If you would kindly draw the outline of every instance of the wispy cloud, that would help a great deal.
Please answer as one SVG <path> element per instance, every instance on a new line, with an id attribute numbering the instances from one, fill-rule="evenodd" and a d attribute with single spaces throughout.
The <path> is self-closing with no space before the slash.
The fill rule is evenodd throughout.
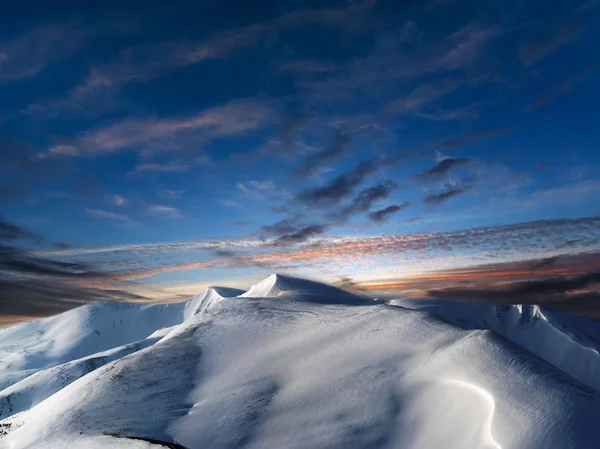
<path id="1" fill-rule="evenodd" d="M 346 148 L 352 143 L 353 139 L 349 133 L 345 133 L 337 129 L 328 146 L 308 156 L 302 165 L 297 169 L 300 176 L 309 176 L 314 174 L 318 171 L 323 169 L 328 164 L 343 156 Z"/>
<path id="2" fill-rule="evenodd" d="M 368 262 L 376 264 L 378 260 L 401 271 L 416 272 L 444 267 L 448 269 L 480 263 L 494 263 L 500 260 L 521 260 L 525 258 L 544 258 L 581 252 L 600 251 L 600 217 L 586 217 L 575 219 L 549 220 L 439 232 L 363 237 L 318 237 L 328 228 L 317 225 L 302 225 L 292 221 L 284 221 L 268 229 L 271 238 L 263 240 L 244 240 L 181 242 L 101 248 L 81 249 L 47 252 L 54 255 L 99 257 L 105 261 L 107 257 L 134 258 L 143 256 L 145 261 L 149 254 L 164 254 L 170 261 L 160 266 L 140 268 L 134 264 L 130 270 L 125 269 L 121 275 L 129 279 L 151 276 L 159 273 L 197 269 L 254 267 L 273 269 L 282 265 L 297 267 L 324 267 L 328 269 L 353 270 Z M 209 255 L 190 263 L 171 263 L 171 255 L 193 250 L 204 251 L 233 251 L 236 257 L 212 259 Z"/>
<path id="3" fill-rule="evenodd" d="M 435 166 L 428 170 L 423 173 L 416 175 L 416 178 L 423 181 L 430 181 L 437 180 L 441 178 L 447 174 L 452 170 L 456 168 L 468 166 L 473 165 L 476 161 L 472 158 L 458 157 L 456 158 L 445 158 L 440 160 Z"/>
<path id="4" fill-rule="evenodd" d="M 596 64 L 582 71 L 578 72 L 567 78 L 563 81 L 550 87 L 546 92 L 537 97 L 536 101 L 526 106 L 526 110 L 530 110 L 547 105 L 555 101 L 562 96 L 568 93 L 580 83 L 592 74 L 597 71 L 600 65 Z"/>
<path id="5" fill-rule="evenodd" d="M 251 180 L 247 182 L 241 182 L 237 183 L 237 188 L 242 192 L 250 196 L 260 197 L 266 192 L 270 192 L 275 188 L 275 184 L 271 181 L 268 180 L 264 181 Z"/>
<path id="6" fill-rule="evenodd" d="M 438 205 L 447 201 L 450 199 L 469 192 L 474 186 L 473 181 L 464 179 L 459 182 L 450 181 L 445 183 L 444 188 L 438 192 L 426 195 L 423 200 L 425 204 L 434 205 Z"/>
<path id="7" fill-rule="evenodd" d="M 345 221 L 356 215 L 368 212 L 370 211 L 372 206 L 378 201 L 388 198 L 389 196 L 398 186 L 395 182 L 388 180 L 383 182 L 361 190 L 352 200 L 350 203 L 344 206 L 340 210 L 327 215 L 336 221 Z"/>
<path id="8" fill-rule="evenodd" d="M 304 189 L 297 194 L 296 199 L 301 203 L 313 206 L 325 206 L 337 203 L 341 200 L 351 195 L 355 188 L 361 184 L 367 176 L 371 174 L 378 168 L 378 164 L 372 160 L 364 161 L 352 169 L 333 179 L 324 185 L 317 187 Z"/>
<path id="9" fill-rule="evenodd" d="M 14 224 L 6 221 L 0 216 L 0 240 L 9 241 L 23 240 L 27 240 L 36 243 L 42 243 L 45 239 L 39 234 Z"/>
<path id="10" fill-rule="evenodd" d="M 85 209 L 86 213 L 92 216 L 108 219 L 118 220 L 125 221 L 129 221 L 131 220 L 128 216 L 121 214 L 114 213 L 114 212 L 96 209 Z"/>
<path id="11" fill-rule="evenodd" d="M 409 207 L 411 203 L 407 201 L 403 203 L 398 205 L 392 205 L 380 210 L 375 211 L 369 214 L 370 220 L 376 223 L 383 223 L 393 215 Z"/>
<path id="12" fill-rule="evenodd" d="M 206 110 L 198 114 L 184 117 L 157 119 L 158 118 L 136 119 L 128 119 L 110 126 L 91 130 L 77 136 L 73 141 L 55 145 L 39 155 L 43 157 L 92 156 L 130 150 L 147 153 L 174 150 L 196 149 L 203 143 L 217 138 L 233 136 L 264 127 L 272 123 L 274 116 L 273 105 L 255 99 L 238 100 Z M 149 165 L 147 169 L 156 167 Z"/>
<path id="13" fill-rule="evenodd" d="M 403 114 L 412 114 L 422 112 L 425 106 L 429 105 L 442 97 L 459 89 L 464 82 L 454 78 L 446 78 L 437 82 L 429 82 L 421 84 L 413 89 L 405 96 L 399 98 L 388 104 L 385 108 L 388 113 Z"/>
<path id="14" fill-rule="evenodd" d="M 577 39 L 582 31 L 582 27 L 574 23 L 566 23 L 559 26 L 551 32 L 539 38 L 521 44 L 519 48 L 519 55 L 524 66 L 529 66 L 539 61 L 556 50 L 560 47 Z"/>
<path id="15" fill-rule="evenodd" d="M 205 61 L 225 58 L 240 50 L 257 46 L 268 37 L 283 31 L 311 25 L 336 26 L 344 25 L 353 16 L 360 17 L 365 8 L 360 6 L 351 6 L 346 8 L 310 9 L 290 12 L 270 20 L 220 32 L 205 40 L 199 41 L 172 41 L 144 44 L 126 48 L 110 63 L 95 65 L 84 82 L 77 86 L 63 98 L 44 103 L 33 104 L 27 109 L 29 113 L 48 118 L 57 118 L 66 112 L 78 111 L 88 114 L 95 111 L 113 108 L 118 104 L 112 99 L 123 86 L 132 83 L 147 82 L 177 69 L 201 63 Z"/>
<path id="16" fill-rule="evenodd" d="M 45 25 L 17 36 L 5 42 L 0 42 L 0 83 L 23 78 L 33 77 L 43 70 L 51 62 L 66 58 L 81 46 L 89 32 L 73 23 L 64 23 L 62 24 Z"/>
<path id="17" fill-rule="evenodd" d="M 326 72 L 315 78 L 312 73 L 296 72 L 298 86 L 310 94 L 312 103 L 319 104 L 329 101 L 353 102 L 364 97 L 371 98 L 388 97 L 389 92 L 393 90 L 397 92 L 399 82 L 417 79 L 426 75 L 436 74 L 441 75 L 459 71 L 466 71 L 479 59 L 488 43 L 502 34 L 502 29 L 474 22 L 436 41 L 420 41 L 418 27 L 415 22 L 407 22 L 410 32 L 404 32 L 385 30 L 375 36 L 374 43 L 369 54 L 337 65 L 334 70 Z M 459 88 L 461 83 L 458 78 L 448 77 L 439 82 L 426 82 L 415 88 L 413 83 L 407 83 L 407 92 L 387 108 L 396 111 L 404 113 L 418 113 L 419 110 L 445 95 Z"/>
<path id="18" fill-rule="evenodd" d="M 166 216 L 171 217 L 181 217 L 181 211 L 176 208 L 163 205 L 155 204 L 148 207 L 148 211 L 154 214 Z"/>

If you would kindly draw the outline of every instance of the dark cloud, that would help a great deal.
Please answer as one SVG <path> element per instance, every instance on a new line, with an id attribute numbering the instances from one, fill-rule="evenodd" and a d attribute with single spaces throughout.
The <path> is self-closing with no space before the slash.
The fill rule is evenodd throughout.
<path id="1" fill-rule="evenodd" d="M 261 227 L 261 233 L 267 236 L 279 236 L 293 233 L 298 231 L 298 226 L 295 219 L 288 218 L 280 221 L 272 225 L 266 226 Z"/>
<path id="2" fill-rule="evenodd" d="M 383 209 L 373 212 L 369 216 L 370 220 L 376 223 L 381 223 L 387 220 L 390 216 L 403 210 L 410 206 L 412 204 L 407 201 L 399 205 L 393 205 Z"/>
<path id="3" fill-rule="evenodd" d="M 298 174 L 302 176 L 309 176 L 314 174 L 319 170 L 325 168 L 326 164 L 330 163 L 344 155 L 345 150 L 353 141 L 350 135 L 337 129 L 329 145 L 317 152 L 307 157 L 305 161 L 298 170 Z"/>
<path id="4" fill-rule="evenodd" d="M 600 292 L 588 290 L 600 283 L 600 272 L 591 272 L 582 275 L 570 276 L 558 276 L 546 279 L 511 283 L 500 287 L 490 288 L 453 288 L 432 290 L 428 292 L 429 296 L 437 298 L 505 304 L 534 304 L 570 310 L 580 313 L 584 313 L 592 306 L 596 312 L 600 312 Z"/>
<path id="5" fill-rule="evenodd" d="M 275 240 L 275 245 L 280 245 L 300 243 L 318 235 L 324 234 L 329 229 L 329 225 L 323 224 L 318 224 L 314 225 L 311 225 L 300 228 L 291 233 L 282 235 Z"/>
<path id="6" fill-rule="evenodd" d="M 55 260 L 39 256 L 18 247 L 0 244 L 0 315 L 29 316 L 44 316 L 58 313 L 91 301 L 106 300 L 126 300 L 143 299 L 139 296 L 120 290 L 110 290 L 91 287 L 94 282 L 110 285 L 117 282 L 112 275 L 91 265 L 71 261 Z M 0 221 L 0 240 L 9 241 L 27 240 L 40 244 L 45 240 L 41 235 L 4 221 Z M 59 249 L 68 249 L 70 245 L 60 243 L 54 246 Z"/>
<path id="7" fill-rule="evenodd" d="M 308 225 L 300 223 L 297 218 L 287 218 L 269 226 L 263 226 L 259 232 L 263 237 L 272 238 L 274 245 L 279 246 L 289 244 L 301 243 L 317 235 L 323 234 L 329 229 L 329 225 L 323 224 L 312 224 Z"/>
<path id="8" fill-rule="evenodd" d="M 362 290 L 359 284 L 354 281 L 352 277 L 345 276 L 341 276 L 332 283 L 339 288 L 352 292 L 359 292 Z"/>
<path id="9" fill-rule="evenodd" d="M 139 301 L 146 298 L 121 290 L 114 290 L 91 288 L 86 288 L 55 280 L 51 281 L 38 279 L 18 280 L 20 279 L 2 278 L 0 282 L 0 316 L 23 316 L 40 317 L 52 315 L 95 301 Z"/>
<path id="10" fill-rule="evenodd" d="M 479 140 L 501 137 L 513 131 L 513 126 L 508 128 L 486 129 L 467 133 L 460 137 L 447 140 L 441 143 L 441 149 L 448 150 L 462 147 Z"/>
<path id="11" fill-rule="evenodd" d="M 556 255 L 555 257 L 550 257 L 536 262 L 531 265 L 531 269 L 532 271 L 541 269 L 553 267 L 559 259 Z"/>
<path id="12" fill-rule="evenodd" d="M 519 46 L 519 56 L 524 66 L 529 66 L 539 61 L 556 50 L 556 49 L 577 39 L 582 31 L 582 27 L 574 23 L 567 23 L 558 27 L 554 30 L 546 35 L 524 43 Z"/>
<path id="13" fill-rule="evenodd" d="M 213 254 L 215 257 L 222 258 L 231 258 L 236 256 L 236 253 L 233 251 L 229 250 L 225 250 L 221 249 L 222 250 L 217 250 L 213 252 Z"/>
<path id="14" fill-rule="evenodd" d="M 326 206 L 337 203 L 351 195 L 355 188 L 361 184 L 365 178 L 374 172 L 379 167 L 375 160 L 368 160 L 361 163 L 349 171 L 335 178 L 323 186 L 312 188 L 308 188 L 301 191 L 296 195 L 296 200 L 306 205 L 315 206 Z"/>
<path id="15" fill-rule="evenodd" d="M 474 184 L 468 181 L 463 180 L 461 183 L 452 185 L 453 184 L 447 184 L 443 190 L 437 193 L 426 195 L 424 199 L 424 203 L 432 205 L 440 204 L 452 198 L 468 192 L 474 187 Z"/>
<path id="16" fill-rule="evenodd" d="M 462 157 L 458 157 L 456 158 L 447 158 L 439 161 L 435 166 L 423 173 L 415 176 L 416 178 L 424 181 L 431 181 L 439 179 L 445 175 L 450 171 L 455 168 L 467 166 L 475 163 L 475 159 Z"/>
<path id="17" fill-rule="evenodd" d="M 72 248 L 72 245 L 67 243 L 61 242 L 59 243 L 57 243 L 54 245 L 55 249 L 60 250 L 67 250 Z"/>
<path id="18" fill-rule="evenodd" d="M 353 200 L 339 211 L 329 215 L 335 220 L 345 221 L 353 216 L 370 211 L 373 204 L 377 201 L 387 198 L 397 187 L 396 183 L 389 180 L 365 189 L 361 190 Z"/>
<path id="19" fill-rule="evenodd" d="M 43 236 L 13 224 L 5 221 L 0 216 L 0 240 L 8 241 L 23 240 L 28 240 L 35 243 L 42 243 L 44 240 Z"/>
<path id="20" fill-rule="evenodd" d="M 71 262 L 66 262 L 41 258 L 14 247 L 0 245 L 0 272 L 14 273 L 24 275 L 55 276 L 70 278 L 76 277 L 81 278 L 95 277 L 97 278 L 105 276 L 104 274 L 87 265 Z"/>

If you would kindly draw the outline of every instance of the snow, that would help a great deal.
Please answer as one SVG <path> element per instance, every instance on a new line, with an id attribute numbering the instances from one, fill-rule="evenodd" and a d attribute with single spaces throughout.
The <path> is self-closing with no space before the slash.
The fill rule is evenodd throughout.
<path id="1" fill-rule="evenodd" d="M 597 321 L 583 317 L 575 317 L 563 312 L 555 312 L 530 305 L 494 305 L 440 301 L 425 299 L 411 299 L 409 300 L 394 300 L 393 304 L 418 310 L 427 311 L 461 327 L 473 329 L 489 329 L 528 350 L 588 386 L 600 391 L 600 340 L 597 333 L 600 325 Z M 571 322 L 571 328 L 566 324 Z"/>
<path id="2" fill-rule="evenodd" d="M 33 357 L 44 368 L 7 388 L 29 396 L 17 413 L 0 422 L 0 447 L 4 449 L 95 448 L 119 447 L 148 448 L 161 446 L 124 437 L 137 437 L 178 444 L 186 448 L 357 448 L 376 447 L 422 449 L 596 448 L 599 437 L 600 397 L 598 390 L 546 361 L 523 346 L 528 332 L 533 340 L 552 333 L 543 326 L 548 326 L 565 336 L 552 343 L 560 346 L 572 341 L 591 351 L 595 335 L 593 324 L 562 316 L 545 319 L 546 311 L 516 310 L 499 317 L 485 309 L 403 300 L 387 302 L 368 300 L 323 284 L 274 274 L 244 293 L 213 287 L 184 304 L 164 305 L 159 315 L 132 304 L 119 310 L 144 329 L 137 332 L 115 326 L 109 343 L 121 342 L 111 353 L 100 343 L 80 347 L 89 332 L 85 324 L 66 331 L 75 341 L 51 344 L 46 341 L 47 328 L 62 320 L 60 316 L 0 332 L 0 346 L 10 345 L 23 351 L 21 358 Z M 93 326 L 117 321 L 119 307 L 104 307 L 94 314 Z M 91 353 L 72 361 L 55 362 L 73 354 L 92 351 L 98 347 L 105 351 L 101 354 Z M 496 330 L 509 329 L 508 335 L 525 335 L 521 339 L 504 337 L 489 325 L 495 315 Z M 82 366 L 103 356 L 102 364 L 83 374 Z M 59 370 L 74 374 L 68 383 L 57 383 Z M 584 324 L 582 328 L 567 333 L 569 326 Z M 66 312 L 77 318 L 82 312 Z M 31 335 L 45 331 L 37 340 Z M 55 349 L 50 357 L 45 348 Z M 28 402 L 33 395 L 41 400 Z"/>
<path id="3" fill-rule="evenodd" d="M 203 292 L 197 295 L 187 302 L 185 309 L 184 318 L 187 319 L 216 303 L 224 299 L 238 296 L 243 294 L 244 290 L 235 289 L 233 288 L 210 286 Z"/>

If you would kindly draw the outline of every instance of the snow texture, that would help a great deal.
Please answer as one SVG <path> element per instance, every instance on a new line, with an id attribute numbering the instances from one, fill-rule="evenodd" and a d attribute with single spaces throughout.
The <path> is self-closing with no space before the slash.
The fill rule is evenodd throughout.
<path id="1" fill-rule="evenodd" d="M 326 285 L 274 274 L 245 292 L 213 286 L 186 303 L 155 306 L 110 303 L 87 306 L 53 317 L 0 331 L 0 414 L 0 449 L 83 448 L 325 448 L 502 449 L 597 448 L 600 440 L 600 398 L 597 366 L 598 322 L 528 307 L 502 307 L 422 300 L 374 301 Z"/>

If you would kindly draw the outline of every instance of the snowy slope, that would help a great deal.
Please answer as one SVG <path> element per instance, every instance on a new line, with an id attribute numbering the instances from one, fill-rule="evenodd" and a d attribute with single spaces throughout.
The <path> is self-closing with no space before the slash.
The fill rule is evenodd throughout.
<path id="1" fill-rule="evenodd" d="M 537 306 L 527 305 L 496 305 L 465 303 L 424 299 L 392 300 L 392 304 L 432 313 L 449 322 L 468 329 L 489 329 L 528 350 L 588 386 L 600 391 L 600 356 L 598 352 L 600 345 L 595 339 L 600 322 L 583 317 L 574 317 L 570 314 L 541 309 Z"/>
<path id="2" fill-rule="evenodd" d="M 430 313 L 361 298 L 328 286 L 284 276 L 271 276 L 239 297 L 228 297 L 232 292 L 205 292 L 182 306 L 180 324 L 157 334 L 148 346 L 115 359 L 73 381 L 33 407 L 0 422 L 0 448 L 103 448 L 110 447 L 159 448 L 159 444 L 125 438 L 133 437 L 178 444 L 186 448 L 319 448 L 502 449 L 597 448 L 600 440 L 600 393 L 493 331 L 457 326 Z"/>
<path id="3" fill-rule="evenodd" d="M 153 305 L 145 305 L 112 302 L 90 304 L 53 317 L 43 319 L 0 330 L 0 390 L 21 379 L 39 370 L 51 367 L 144 339 L 160 328 L 169 327 L 182 322 L 185 304 Z"/>
<path id="4" fill-rule="evenodd" d="M 210 286 L 203 292 L 195 296 L 187 302 L 185 307 L 184 318 L 187 319 L 198 313 L 199 313 L 211 305 L 224 299 L 238 296 L 243 294 L 244 290 L 235 289 L 233 288 Z"/>

